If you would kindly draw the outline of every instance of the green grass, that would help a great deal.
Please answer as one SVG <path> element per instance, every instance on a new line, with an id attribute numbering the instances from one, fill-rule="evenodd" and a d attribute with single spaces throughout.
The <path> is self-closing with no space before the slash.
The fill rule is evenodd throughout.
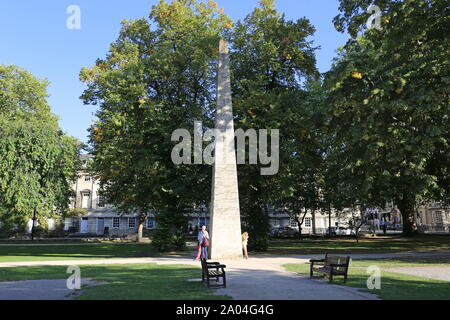
<path id="1" fill-rule="evenodd" d="M 361 291 L 376 294 L 379 298 L 387 300 L 450 300 L 450 282 L 397 273 L 383 270 L 384 268 L 399 267 L 448 266 L 448 260 L 442 261 L 435 260 L 425 261 L 414 261 L 410 259 L 399 259 L 393 260 L 384 259 L 382 260 L 367 260 L 353 261 L 349 270 L 349 277 L 346 284 L 343 283 L 343 277 L 336 277 L 333 281 L 334 284 L 351 286 L 352 287 L 361 288 Z M 366 271 L 368 266 L 377 266 L 381 268 L 381 290 L 367 290 L 367 280 L 370 275 Z M 288 264 L 284 266 L 286 270 L 297 273 L 309 275 L 309 264 Z"/>
<path id="2" fill-rule="evenodd" d="M 450 236 L 420 236 L 412 238 L 406 238 L 398 236 L 382 237 L 361 239 L 359 243 L 352 239 L 335 239 L 331 240 L 327 239 L 307 240 L 287 240 L 271 241 L 268 252 L 269 254 L 284 255 L 319 254 L 324 254 L 325 252 L 334 253 L 379 253 L 437 251 L 450 251 Z"/>
<path id="3" fill-rule="evenodd" d="M 67 260 L 84 260 L 116 258 L 147 257 L 154 257 L 160 255 L 153 250 L 149 244 L 99 244 L 97 245 L 81 245 L 49 246 L 0 246 L 0 262 L 46 261 Z"/>
<path id="4" fill-rule="evenodd" d="M 329 240 L 325 239 L 307 240 L 275 240 L 271 241 L 268 254 L 277 255 L 288 255 L 317 254 L 323 256 L 325 252 L 346 254 L 369 253 L 409 252 L 432 251 L 450 251 L 450 237 L 442 236 L 420 236 L 414 238 L 392 237 L 384 237 L 363 239 L 358 243 L 354 240 L 339 239 Z M 46 243 L 36 243 L 40 246 L 0 246 L 0 262 L 50 261 L 61 260 L 81 260 L 138 257 L 155 257 L 161 255 L 152 249 L 150 244 L 131 244 L 127 243 L 121 244 L 104 243 L 94 244 L 90 243 L 85 245 L 80 243 L 57 246 L 51 246 Z M 172 254 L 183 255 L 189 255 L 189 252 L 180 252 Z"/>
<path id="5" fill-rule="evenodd" d="M 83 300 L 221 300 L 230 299 L 230 297 L 213 295 L 213 291 L 208 289 L 200 282 L 188 282 L 187 279 L 201 279 L 201 270 L 195 267 L 180 265 L 173 265 L 163 266 L 152 263 L 147 264 L 84 266 L 80 266 L 82 278 L 91 278 L 101 285 L 83 288 L 83 294 L 76 299 Z M 12 281 L 46 279 L 67 279 L 70 274 L 66 274 L 67 267 L 61 266 L 0 268 L 0 281 Z"/>
<path id="6" fill-rule="evenodd" d="M 130 240 L 124 240 L 120 239 L 116 240 L 89 239 L 83 239 L 51 240 L 33 240 L 35 241 L 27 240 L 4 240 L 0 239 L 0 245 L 12 245 L 10 244 L 19 245 L 30 245 L 61 244 L 65 245 L 72 244 L 77 244 L 81 245 L 86 244 L 135 244 L 135 242 Z M 144 239 L 144 243 L 151 243 L 150 239 Z"/>

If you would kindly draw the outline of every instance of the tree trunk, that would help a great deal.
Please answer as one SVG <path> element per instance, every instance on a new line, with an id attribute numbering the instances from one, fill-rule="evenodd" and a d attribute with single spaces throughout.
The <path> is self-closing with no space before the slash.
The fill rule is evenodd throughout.
<path id="1" fill-rule="evenodd" d="M 146 220 L 146 216 L 145 214 L 141 214 L 139 218 L 139 224 L 138 228 L 137 241 L 138 243 L 142 243 L 143 241 L 143 234 L 144 224 Z"/>
<path id="2" fill-rule="evenodd" d="M 33 215 L 32 222 L 31 237 L 31 241 L 34 241 L 34 232 L 35 228 L 36 214 L 36 210 L 34 210 Z"/>
<path id="3" fill-rule="evenodd" d="M 301 239 L 302 231 L 302 223 L 300 219 L 296 219 L 297 224 L 299 229 L 298 236 L 297 235 L 298 239 Z"/>
<path id="4" fill-rule="evenodd" d="M 328 228 L 329 232 L 328 232 L 329 234 L 329 238 L 332 238 L 331 220 L 331 207 L 330 205 L 328 209 L 329 221 L 329 230 Z"/>
<path id="5" fill-rule="evenodd" d="M 403 231 L 403 235 L 406 236 L 413 236 L 417 234 L 417 230 L 415 225 L 414 222 L 415 201 L 411 197 L 405 196 L 402 199 L 397 202 L 397 205 L 399 209 L 402 216 Z"/>
<path id="6" fill-rule="evenodd" d="M 314 208 L 311 214 L 312 214 L 312 234 L 315 235 L 316 233 L 316 213 Z"/>

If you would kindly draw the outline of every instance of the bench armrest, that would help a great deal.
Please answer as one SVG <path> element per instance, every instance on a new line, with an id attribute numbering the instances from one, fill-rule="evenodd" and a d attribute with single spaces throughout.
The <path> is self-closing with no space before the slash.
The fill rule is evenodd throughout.
<path id="1" fill-rule="evenodd" d="M 220 265 L 220 263 L 218 262 L 206 262 L 208 266 L 209 265 Z"/>
<path id="2" fill-rule="evenodd" d="M 222 268 L 222 269 L 226 268 L 226 265 L 222 265 L 218 264 L 217 265 L 213 265 L 207 266 L 207 269 L 215 269 Z"/>
<path id="3" fill-rule="evenodd" d="M 321 263 L 322 261 L 322 263 L 326 261 L 323 259 L 312 259 L 308 262 L 313 263 Z"/>

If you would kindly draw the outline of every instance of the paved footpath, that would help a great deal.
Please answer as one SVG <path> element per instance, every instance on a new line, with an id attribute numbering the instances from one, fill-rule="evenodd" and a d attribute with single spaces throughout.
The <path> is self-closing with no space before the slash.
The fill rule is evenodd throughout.
<path id="1" fill-rule="evenodd" d="M 315 280 L 284 270 L 282 265 L 288 263 L 305 263 L 309 260 L 292 257 L 257 256 L 247 260 L 220 261 L 227 265 L 227 271 L 228 289 L 215 290 L 217 295 L 227 294 L 237 300 L 281 300 L 285 299 L 306 300 L 324 299 L 339 300 L 359 300 L 376 299 L 376 296 L 359 292 L 357 289 L 334 285 Z M 182 264 L 200 267 L 199 262 L 186 258 L 172 257 L 170 258 L 143 258 L 61 261 L 0 263 L 0 267 L 39 266 L 99 265 L 114 264 L 127 264 L 156 263 L 162 265 Z M 60 287 L 65 284 L 65 280 L 53 281 L 46 280 L 38 282 L 29 281 L 11 282 L 7 284 L 8 294 L 4 295 L 0 294 L 0 299 L 24 299 L 24 291 L 29 298 L 38 297 L 52 299 L 66 299 L 67 292 Z M 59 287 L 60 291 L 59 298 L 52 295 L 48 296 L 42 293 L 46 291 L 57 293 Z M 0 285 L 0 292 L 4 289 Z M 14 291 L 15 286 L 18 290 Z"/>
<path id="2" fill-rule="evenodd" d="M 228 288 L 216 290 L 216 294 L 221 295 L 226 294 L 237 300 L 349 300 L 368 300 L 377 299 L 377 295 L 361 292 L 355 288 L 329 284 L 322 281 L 309 279 L 309 277 L 286 271 L 281 265 L 292 263 L 296 264 L 307 263 L 309 259 L 318 255 L 308 255 L 290 256 L 256 255 L 247 260 L 240 260 L 220 261 L 227 265 L 227 276 Z M 53 266 L 131 264 L 154 263 L 165 265 L 181 264 L 200 267 L 198 262 L 185 257 L 167 257 L 163 258 L 133 258 L 65 261 L 37 261 L 0 263 L 0 268 L 11 268 L 25 266 Z M 9 293 L 6 298 L 12 300 L 16 297 L 23 298 L 23 291 L 28 292 L 27 297 L 47 297 L 41 294 L 43 288 L 47 290 L 58 288 L 65 284 L 65 280 L 58 280 L 54 282 L 43 280 L 44 282 L 21 281 L 8 283 Z M 374 259 L 408 257 L 434 257 L 450 255 L 450 252 L 431 252 L 429 253 L 416 253 L 410 254 L 406 253 L 374 254 L 359 254 L 351 255 L 353 259 Z M 59 297 L 51 295 L 50 299 L 66 299 L 67 292 L 61 291 Z M 14 291 L 14 287 L 21 288 L 22 292 Z M 435 270 L 431 276 L 435 273 L 440 272 L 440 268 Z M 0 300 L 5 298 L 0 294 Z"/>
<path id="3" fill-rule="evenodd" d="M 66 279 L 58 279 L 56 280 L 34 280 L 10 282 L 0 282 L 0 300 L 71 300 L 82 294 L 82 291 L 75 291 L 67 288 Z M 90 279 L 84 278 L 81 281 L 82 286 L 93 286 L 98 284 Z"/>

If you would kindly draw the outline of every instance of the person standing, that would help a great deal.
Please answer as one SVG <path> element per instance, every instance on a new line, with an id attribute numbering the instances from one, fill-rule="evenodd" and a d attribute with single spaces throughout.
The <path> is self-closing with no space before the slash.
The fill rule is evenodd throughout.
<path id="1" fill-rule="evenodd" d="M 387 228 L 388 224 L 386 220 L 386 219 L 385 217 L 382 223 L 382 227 L 383 233 L 385 236 L 387 233 Z"/>
<path id="2" fill-rule="evenodd" d="M 249 236 L 248 232 L 244 232 L 242 235 L 242 245 L 244 258 L 246 259 L 250 258 L 248 256 L 248 242 Z"/>
<path id="3" fill-rule="evenodd" d="M 210 238 L 206 226 L 202 226 L 202 229 L 199 231 L 198 236 L 198 248 L 196 260 L 200 260 L 202 258 L 201 257 L 206 260 L 208 259 L 208 250 Z"/>

